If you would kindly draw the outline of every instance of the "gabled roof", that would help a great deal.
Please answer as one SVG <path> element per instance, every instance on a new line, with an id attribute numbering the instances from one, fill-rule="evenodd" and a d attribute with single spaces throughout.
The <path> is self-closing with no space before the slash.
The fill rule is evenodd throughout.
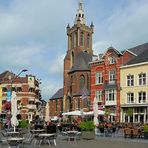
<path id="1" fill-rule="evenodd" d="M 144 51 L 133 59 L 131 60 L 127 63 L 126 64 L 126 65 L 130 65 L 139 63 L 148 62 L 148 49 Z"/>
<path id="2" fill-rule="evenodd" d="M 114 50 L 118 55 L 122 55 L 122 53 L 113 47 L 112 46 L 108 48 L 107 47 L 107 51 L 105 53 L 109 50 Z"/>
<path id="3" fill-rule="evenodd" d="M 92 55 L 91 55 L 86 52 L 83 51 L 79 52 L 77 56 L 75 58 L 75 63 L 72 67 L 70 71 L 70 72 L 82 70 L 90 70 L 89 64 L 88 63 L 92 61 Z"/>
<path id="4" fill-rule="evenodd" d="M 4 79 L 9 79 L 10 75 L 12 79 L 13 78 L 15 77 L 15 74 L 9 71 L 6 71 L 0 74 L 0 81 L 2 81 Z"/>
<path id="5" fill-rule="evenodd" d="M 146 50 L 148 50 L 148 43 L 144 43 L 144 44 L 139 45 L 135 47 L 128 49 L 127 50 L 137 55 L 141 54 L 143 52 Z"/>
<path id="6" fill-rule="evenodd" d="M 102 57 L 103 58 L 104 58 L 106 54 L 109 50 L 113 50 L 119 57 L 120 55 L 121 57 L 122 53 L 113 47 L 111 46 L 112 47 L 108 47 L 106 51 L 104 53 Z"/>
<path id="7" fill-rule="evenodd" d="M 56 99 L 63 98 L 64 94 L 63 92 L 64 90 L 65 89 L 61 88 L 49 99 Z"/>

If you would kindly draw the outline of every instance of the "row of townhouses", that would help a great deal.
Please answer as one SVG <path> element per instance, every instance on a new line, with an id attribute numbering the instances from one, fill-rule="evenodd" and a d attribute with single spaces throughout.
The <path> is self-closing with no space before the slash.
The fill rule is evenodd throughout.
<path id="1" fill-rule="evenodd" d="M 67 25 L 68 47 L 64 60 L 63 79 L 63 88 L 60 88 L 49 100 L 50 112 L 50 116 L 60 116 L 62 112 L 65 112 L 77 110 L 82 110 L 87 111 L 92 110 L 92 106 L 94 98 L 96 97 L 98 101 L 98 108 L 104 109 L 106 113 L 112 113 L 113 117 L 111 116 L 107 117 L 111 120 L 115 120 L 119 122 L 145 122 L 148 118 L 148 52 L 148 43 L 143 44 L 123 51 L 118 50 L 113 47 L 109 47 L 106 52 L 102 53 L 97 56 L 93 54 L 92 43 L 92 36 L 94 32 L 94 26 L 92 22 L 90 26 L 85 25 L 85 16 L 83 8 L 83 3 L 79 2 L 78 8 L 74 22 L 74 26 Z"/>

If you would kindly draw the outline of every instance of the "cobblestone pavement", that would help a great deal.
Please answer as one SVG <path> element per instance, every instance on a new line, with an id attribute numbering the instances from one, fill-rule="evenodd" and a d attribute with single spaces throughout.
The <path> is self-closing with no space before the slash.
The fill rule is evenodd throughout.
<path id="1" fill-rule="evenodd" d="M 44 148 L 54 147 L 59 148 L 148 148 L 148 140 L 136 139 L 128 139 L 113 137 L 115 138 L 109 137 L 97 137 L 93 140 L 86 140 L 80 139 L 82 140 L 72 141 L 62 140 L 61 138 L 57 138 L 57 146 L 52 145 L 52 146 L 45 145 L 37 146 L 32 145 L 34 144 L 29 145 L 25 145 L 24 148 L 35 148 L 39 147 Z M 0 148 L 8 148 L 8 145 L 6 144 L 0 144 Z"/>

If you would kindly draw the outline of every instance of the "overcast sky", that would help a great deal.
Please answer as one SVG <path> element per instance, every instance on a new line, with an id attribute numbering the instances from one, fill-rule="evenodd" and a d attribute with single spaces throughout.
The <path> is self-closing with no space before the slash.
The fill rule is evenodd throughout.
<path id="1" fill-rule="evenodd" d="M 35 75 L 42 82 L 41 87 L 42 95 L 43 99 L 48 100 L 57 90 L 63 86 L 63 59 L 67 50 L 67 40 L 66 29 L 68 22 L 72 27 L 78 6 L 78 0 L 0 0 L 0 74 L 6 70 L 9 70 L 17 74 L 23 69 L 28 69 L 27 74 Z M 84 0 L 84 8 L 86 21 L 86 25 L 90 25 L 92 21 L 94 24 L 93 48 L 95 55 L 103 52 L 111 45 L 118 50 L 123 50 L 148 42 L 148 0 Z"/>

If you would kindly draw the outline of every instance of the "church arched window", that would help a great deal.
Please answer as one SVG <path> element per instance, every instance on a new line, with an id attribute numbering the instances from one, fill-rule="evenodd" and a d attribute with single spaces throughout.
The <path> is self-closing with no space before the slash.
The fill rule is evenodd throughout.
<path id="1" fill-rule="evenodd" d="M 82 90 L 84 88 L 85 84 L 85 79 L 84 75 L 81 75 L 80 78 L 79 82 L 80 80 L 80 90 Z"/>
<path id="2" fill-rule="evenodd" d="M 90 46 L 90 35 L 88 33 L 87 36 L 86 47 L 89 48 Z"/>
<path id="3" fill-rule="evenodd" d="M 72 36 L 70 34 L 69 38 L 69 42 L 71 42 L 69 44 L 71 50 L 72 47 Z"/>
<path id="4" fill-rule="evenodd" d="M 74 34 L 72 34 L 72 38 L 71 45 L 73 49 L 74 47 Z"/>
<path id="5" fill-rule="evenodd" d="M 74 52 L 72 52 L 71 55 L 71 66 L 75 65 L 74 64 Z"/>
<path id="6" fill-rule="evenodd" d="M 77 45 L 77 31 L 74 35 L 74 47 L 78 46 Z"/>
<path id="7" fill-rule="evenodd" d="M 84 42 L 84 34 L 85 33 L 81 32 L 80 37 L 80 46 L 83 46 Z"/>

